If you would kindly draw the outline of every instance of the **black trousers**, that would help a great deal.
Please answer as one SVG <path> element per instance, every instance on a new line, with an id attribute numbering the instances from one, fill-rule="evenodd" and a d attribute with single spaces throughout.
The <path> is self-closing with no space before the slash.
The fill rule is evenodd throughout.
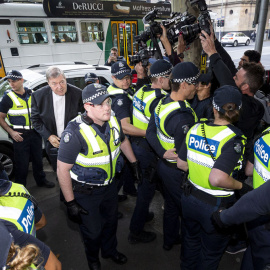
<path id="1" fill-rule="evenodd" d="M 26 186 L 26 182 L 28 171 L 29 163 L 31 158 L 33 170 L 33 175 L 37 185 L 41 185 L 46 178 L 46 176 L 43 170 L 42 151 L 42 137 L 34 130 L 29 131 L 25 131 L 22 135 L 24 141 L 20 142 L 13 141 L 14 152 L 15 174 L 15 182 Z"/>
<path id="2" fill-rule="evenodd" d="M 115 255 L 117 251 L 117 243 L 116 234 L 118 221 L 117 217 L 118 207 L 118 200 L 116 182 L 114 181 L 107 186 L 98 187 L 93 189 L 91 194 L 85 194 L 74 192 L 76 201 L 85 209 L 88 211 L 89 215 L 81 215 L 82 219 L 82 224 L 80 225 L 80 229 L 84 243 L 85 251 L 88 263 L 99 262 L 99 250 L 101 250 L 102 257 L 109 257 Z"/>

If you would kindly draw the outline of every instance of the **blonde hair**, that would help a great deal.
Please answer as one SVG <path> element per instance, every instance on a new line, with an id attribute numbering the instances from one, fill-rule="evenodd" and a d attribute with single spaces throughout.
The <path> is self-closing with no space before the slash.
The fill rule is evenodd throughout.
<path id="1" fill-rule="evenodd" d="M 9 254 L 8 253 L 7 263 L 8 269 L 13 270 L 20 270 L 24 269 L 25 270 L 30 269 L 31 264 L 36 264 L 40 263 L 40 250 L 37 246 L 33 244 L 29 244 L 21 248 L 13 243 L 12 243 L 10 247 Z"/>

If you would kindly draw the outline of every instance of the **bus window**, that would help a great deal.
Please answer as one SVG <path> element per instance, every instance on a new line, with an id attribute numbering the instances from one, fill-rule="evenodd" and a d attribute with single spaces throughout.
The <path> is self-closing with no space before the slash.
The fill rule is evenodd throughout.
<path id="1" fill-rule="evenodd" d="M 81 22 L 81 33 L 82 41 L 84 42 L 103 41 L 104 41 L 104 35 L 102 22 Z"/>
<path id="2" fill-rule="evenodd" d="M 48 38 L 46 30 L 43 22 L 35 22 L 37 21 L 25 22 L 18 21 L 16 22 L 17 28 L 17 32 L 20 44 L 32 44 L 41 43 L 45 44 L 48 43 Z"/>
<path id="3" fill-rule="evenodd" d="M 51 29 L 53 41 L 55 43 L 78 42 L 77 41 L 77 33 L 76 29 L 75 22 L 65 21 L 51 21 Z"/>

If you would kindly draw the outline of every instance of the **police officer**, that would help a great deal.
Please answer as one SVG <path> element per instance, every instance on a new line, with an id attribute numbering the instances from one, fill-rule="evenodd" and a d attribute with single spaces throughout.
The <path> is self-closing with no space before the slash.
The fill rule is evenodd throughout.
<path id="1" fill-rule="evenodd" d="M 35 238 L 36 230 L 43 228 L 46 224 L 46 219 L 44 215 L 39 208 L 35 199 L 30 195 L 28 191 L 23 185 L 17 184 L 7 180 L 0 179 L 0 222 L 5 225 L 9 232 L 13 235 L 15 243 L 21 247 L 25 245 L 31 243 L 37 245 L 40 249 L 42 253 L 42 262 L 38 262 L 47 269 L 52 269 L 46 267 L 56 267 L 53 269 L 61 269 L 61 264 L 56 257 L 50 250 L 51 249 L 39 240 Z"/>
<path id="2" fill-rule="evenodd" d="M 125 134 L 131 136 L 138 136 L 142 137 L 145 136 L 145 130 L 140 129 L 132 124 L 132 99 L 135 89 L 132 87 L 131 70 L 127 63 L 119 61 L 113 64 L 111 68 L 111 72 L 113 81 L 113 84 L 108 87 L 108 91 L 112 97 L 112 110 L 115 115 L 121 122 L 122 127 Z M 118 180 L 118 190 L 120 190 L 123 184 L 123 191 L 125 195 L 137 196 L 137 191 L 134 185 L 134 179 L 132 178 L 131 169 L 128 163 L 126 163 L 121 173 L 121 175 L 117 176 Z"/>
<path id="3" fill-rule="evenodd" d="M 249 245 L 244 255 L 241 267 L 241 269 L 264 269 L 266 265 L 270 264 L 270 219 L 269 215 L 265 216 L 262 216 L 246 224 L 248 232 Z M 256 138 L 254 146 L 254 154 L 249 157 L 245 171 L 248 176 L 253 176 L 253 185 L 254 189 L 261 187 L 263 188 L 265 184 L 270 178 L 270 167 L 269 163 L 270 143 L 270 128 L 267 128 Z M 269 203 L 269 197 L 267 194 L 268 201 Z M 263 196 L 260 200 L 264 200 Z"/>
<path id="4" fill-rule="evenodd" d="M 160 100 L 151 117 L 147 131 L 146 137 L 148 141 L 160 158 L 157 168 L 157 172 L 163 183 L 165 203 L 164 206 L 164 217 L 163 221 L 164 239 L 163 249 L 170 250 L 176 244 L 180 244 L 180 225 L 179 216 L 181 212 L 181 196 L 182 192 L 181 188 L 182 174 L 177 168 L 176 162 L 177 156 L 175 152 L 179 151 L 181 144 L 184 140 L 188 130 L 197 120 L 196 115 L 186 100 L 194 97 L 196 89 L 197 80 L 200 74 L 198 69 L 192 62 L 185 62 L 177 64 L 173 69 L 171 76 L 171 93 Z"/>
<path id="5" fill-rule="evenodd" d="M 154 213 L 149 212 L 149 205 L 154 195 L 156 184 L 154 177 L 156 169 L 157 158 L 155 153 L 147 141 L 145 137 L 132 137 L 132 147 L 136 157 L 140 162 L 143 174 L 143 181 L 138 184 L 138 194 L 135 208 L 131 220 L 130 226 L 129 243 L 135 243 L 142 242 L 144 243 L 152 241 L 156 238 L 156 234 L 153 232 L 148 232 L 143 230 L 146 221 L 154 217 Z M 169 77 L 172 70 L 172 65 L 167 61 L 162 59 L 155 62 L 150 69 L 152 84 L 145 85 L 134 94 L 133 101 L 133 125 L 138 128 L 146 130 L 152 113 L 158 102 L 162 98 L 168 93 L 163 90 L 170 90 Z"/>
<path id="6" fill-rule="evenodd" d="M 85 75 L 85 86 L 87 86 L 89 84 L 94 83 L 98 83 L 98 84 L 100 83 L 98 78 L 96 74 L 94 73 L 90 73 L 90 72 L 86 74 Z"/>
<path id="7" fill-rule="evenodd" d="M 103 258 L 111 258 L 116 264 L 123 264 L 127 262 L 126 256 L 116 250 L 117 242 L 116 238 L 117 222 L 117 188 L 114 179 L 116 170 L 120 170 L 119 165 L 120 148 L 128 159 L 137 174 L 137 177 L 140 181 L 140 176 L 138 176 L 138 164 L 128 140 L 123 133 L 120 122 L 113 116 L 111 116 L 111 98 L 105 86 L 98 84 L 91 84 L 84 88 L 82 95 L 84 106 L 86 113 L 77 117 L 69 123 L 63 134 L 61 139 L 58 160 L 58 174 L 59 182 L 65 198 L 68 212 L 69 218 L 76 222 L 80 223 L 80 228 L 84 241 L 86 255 L 90 269 L 100 269 L 99 252 L 101 248 L 101 254 Z"/>
<path id="8" fill-rule="evenodd" d="M 181 250 L 181 269 L 217 269 L 220 260 L 229 240 L 229 235 L 220 233 L 216 230 L 211 221 L 211 216 L 214 211 L 220 207 L 227 207 L 235 202 L 234 190 L 239 190 L 240 195 L 252 189 L 247 185 L 236 180 L 231 176 L 232 172 L 240 167 L 243 156 L 243 151 L 245 139 L 240 130 L 231 124 L 237 121 L 239 116 L 239 111 L 242 105 L 241 94 L 236 87 L 230 86 L 223 86 L 215 91 L 213 99 L 214 123 L 204 122 L 194 125 L 189 131 L 186 137 L 186 141 L 182 146 L 179 152 L 178 167 L 185 171 L 189 170 L 188 180 L 185 184 L 184 190 L 185 194 L 181 199 L 182 202 L 183 220 L 185 230 Z"/>
<path id="9" fill-rule="evenodd" d="M 43 186 L 49 188 L 56 186 L 53 182 L 48 181 L 43 170 L 42 155 L 42 140 L 39 134 L 34 130 L 30 120 L 31 112 L 31 99 L 32 91 L 29 89 L 24 87 L 23 84 L 24 80 L 22 74 L 16 70 L 11 70 L 4 79 L 9 81 L 9 84 L 12 90 L 8 90 L 4 96 L 0 104 L 0 124 L 3 129 L 6 130 L 13 141 L 15 170 L 15 182 L 22 184 L 26 187 L 26 180 L 28 172 L 29 161 L 32 160 L 33 174 L 36 182 L 38 186 Z M 10 123 L 10 127 L 5 120 L 6 116 Z"/>

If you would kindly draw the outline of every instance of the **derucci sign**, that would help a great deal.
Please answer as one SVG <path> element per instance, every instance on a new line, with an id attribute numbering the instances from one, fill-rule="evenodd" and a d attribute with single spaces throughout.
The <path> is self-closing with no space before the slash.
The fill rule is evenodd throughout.
<path id="1" fill-rule="evenodd" d="M 158 9 L 159 18 L 168 18 L 171 12 L 171 4 L 157 4 L 141 2 L 126 2 L 104 1 L 96 1 L 78 0 L 74 1 L 70 0 L 63 0 L 59 1 L 53 0 L 43 0 L 43 5 L 45 13 L 50 17 L 71 17 L 84 18 L 88 17 L 95 18 L 93 17 L 106 18 L 120 18 L 129 17 L 142 18 L 149 12 L 155 8 Z"/>

